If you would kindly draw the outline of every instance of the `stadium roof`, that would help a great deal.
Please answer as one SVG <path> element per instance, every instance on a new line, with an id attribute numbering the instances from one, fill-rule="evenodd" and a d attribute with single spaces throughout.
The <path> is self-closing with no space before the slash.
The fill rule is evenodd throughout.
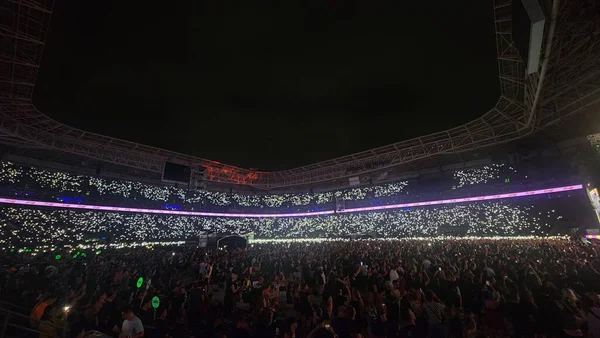
<path id="1" fill-rule="evenodd" d="M 525 137 L 553 125 L 574 114 L 597 109 L 600 101 L 600 66 L 598 60 L 600 53 L 600 9 L 596 3 L 582 0 L 554 1 L 545 11 L 547 17 L 540 71 L 527 75 L 512 38 L 512 13 L 510 0 L 497 0 L 493 3 L 499 79 L 501 94 L 495 106 L 479 118 L 455 128 L 354 154 L 293 169 L 274 172 L 255 171 L 79 130 L 53 120 L 37 109 L 31 101 L 53 7 L 53 0 L 35 0 L 23 1 L 10 0 L 0 3 L 0 135 L 3 143 L 22 149 L 48 149 L 151 172 L 161 172 L 166 160 L 205 168 L 208 181 L 267 189 L 310 185 L 368 174 L 424 161 L 434 161 L 441 165 L 450 158 L 458 160 L 461 153 L 499 145 Z"/>
<path id="2" fill-rule="evenodd" d="M 212 2 L 181 0 L 175 6 L 139 6 L 133 2 L 110 0 L 102 4 L 86 1 L 56 3 L 33 99 L 37 108 L 58 121 L 88 131 L 246 168 L 269 171 L 289 169 L 381 146 L 457 126 L 478 117 L 496 104 L 499 92 L 492 7 L 490 2 L 440 2 L 435 6 L 419 1 L 280 1 L 275 6 L 255 1 Z M 461 107 L 448 113 L 448 107 Z M 190 8 L 185 14 L 180 8 Z"/>

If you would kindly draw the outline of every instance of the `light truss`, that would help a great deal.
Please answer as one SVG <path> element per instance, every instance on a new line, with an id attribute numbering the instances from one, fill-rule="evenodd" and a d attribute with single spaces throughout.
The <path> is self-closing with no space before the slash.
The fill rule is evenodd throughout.
<path id="1" fill-rule="evenodd" d="M 30 102 L 46 38 L 46 34 L 52 12 L 53 0 L 2 0 L 0 4 L 0 99 L 22 102 Z"/>
<path id="2" fill-rule="evenodd" d="M 272 189 L 315 184 L 402 166 L 501 144 L 521 138 L 582 110 L 595 109 L 600 101 L 600 78 L 598 60 L 598 16 L 580 14 L 597 9 L 593 1 L 579 0 L 564 0 L 559 8 L 556 20 L 547 20 L 549 26 L 555 22 L 555 34 L 549 34 L 546 28 L 547 41 L 555 42 L 546 46 L 550 54 L 545 81 L 538 72 L 526 77 L 524 66 L 512 40 L 511 0 L 495 0 L 493 4 L 496 36 L 498 69 L 501 94 L 497 104 L 480 118 L 455 128 L 334 159 L 284 171 L 272 172 L 254 171 L 195 157 L 83 131 L 55 121 L 41 112 L 32 104 L 31 99 L 53 5 L 52 0 L 5 0 L 0 5 L 0 130 L 0 143 L 4 139 L 31 147 L 41 147 L 153 172 L 161 172 L 165 159 L 206 169 L 206 178 L 213 182 L 251 186 L 264 189 Z M 547 17 L 552 12 L 547 8 Z"/>

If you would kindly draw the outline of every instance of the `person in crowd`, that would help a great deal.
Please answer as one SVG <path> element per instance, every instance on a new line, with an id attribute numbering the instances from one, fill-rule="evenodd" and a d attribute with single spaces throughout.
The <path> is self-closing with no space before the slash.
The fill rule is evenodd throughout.
<path id="1" fill-rule="evenodd" d="M 232 313 L 236 306 L 239 295 L 241 290 L 240 285 L 238 282 L 238 274 L 232 273 L 227 279 L 225 287 L 224 308 L 223 310 L 226 317 L 229 317 Z"/>
<path id="2" fill-rule="evenodd" d="M 425 312 L 428 324 L 428 337 L 433 338 L 437 338 L 445 336 L 443 324 L 445 317 L 445 306 L 435 294 L 431 290 L 426 292 L 425 298 L 425 302 L 423 306 L 424 312 Z"/>
<path id="3" fill-rule="evenodd" d="M 359 333 L 358 329 L 356 326 L 355 321 L 356 311 L 352 305 L 344 306 L 343 305 L 338 308 L 338 316 L 331 321 L 331 325 L 333 329 L 340 338 L 349 338 Z"/>
<path id="4" fill-rule="evenodd" d="M 287 324 L 286 323 L 286 328 L 284 332 L 284 338 L 295 338 L 297 337 L 296 333 L 297 333 L 298 324 L 296 320 L 292 317 L 293 318 L 289 318 Z"/>
<path id="5" fill-rule="evenodd" d="M 68 311 L 68 308 L 64 308 L 62 312 L 58 307 L 51 304 L 46 307 L 39 323 L 38 330 L 40 331 L 39 338 L 55 337 L 60 335 L 59 328 L 63 327 L 64 323 L 64 317 Z"/>
<path id="6" fill-rule="evenodd" d="M 399 330 L 399 337 L 415 337 L 416 331 L 416 316 L 412 310 L 409 297 L 406 296 L 401 298 L 400 302 L 399 315 L 399 322 L 398 326 Z"/>
<path id="7" fill-rule="evenodd" d="M 591 338 L 600 338 L 600 298 L 597 294 L 589 293 L 585 296 L 583 305 L 586 315 L 586 321 L 588 337 Z"/>
<path id="8" fill-rule="evenodd" d="M 30 317 L 30 325 L 35 328 L 38 327 L 39 322 L 42 318 L 44 314 L 47 307 L 52 306 L 56 302 L 57 298 L 56 296 L 49 294 L 43 296 L 43 300 L 36 304 L 31 312 Z"/>
<path id="9" fill-rule="evenodd" d="M 123 310 L 123 322 L 120 330 L 119 337 L 122 338 L 140 338 L 144 337 L 144 327 L 142 321 L 136 316 L 134 312 L 133 307 L 127 305 Z"/>

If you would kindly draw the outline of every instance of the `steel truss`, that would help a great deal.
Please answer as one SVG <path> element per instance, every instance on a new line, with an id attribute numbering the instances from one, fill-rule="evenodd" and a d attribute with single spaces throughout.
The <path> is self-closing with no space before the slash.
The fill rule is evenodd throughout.
<path id="1" fill-rule="evenodd" d="M 547 67 L 530 76 L 525 75 L 524 66 L 513 43 L 511 20 L 511 0 L 494 0 L 494 10 L 499 78 L 501 94 L 495 106 L 481 117 L 459 127 L 346 156 L 293 169 L 275 172 L 259 172 L 83 131 L 55 121 L 39 111 L 31 102 L 32 94 L 53 6 L 53 0 L 4 0 L 0 6 L 0 142 L 27 147 L 36 147 L 56 150 L 121 165 L 161 173 L 165 159 L 206 168 L 206 179 L 213 182 L 251 186 L 264 189 L 271 189 L 313 184 L 402 166 L 427 159 L 442 158 L 450 155 L 505 143 L 529 135 L 570 115 L 591 108 L 600 101 L 600 67 L 598 63 L 598 12 L 591 0 L 563 0 L 553 21 L 551 6 L 547 9 L 546 47 L 549 57 Z"/>
<path id="2" fill-rule="evenodd" d="M 549 67 L 543 89 L 540 108 L 536 128 L 544 128 L 580 111 L 592 109 L 598 109 L 596 105 L 600 102 L 600 5 L 599 1 L 567 0 L 562 0 L 556 29 L 554 46 L 549 61 Z"/>

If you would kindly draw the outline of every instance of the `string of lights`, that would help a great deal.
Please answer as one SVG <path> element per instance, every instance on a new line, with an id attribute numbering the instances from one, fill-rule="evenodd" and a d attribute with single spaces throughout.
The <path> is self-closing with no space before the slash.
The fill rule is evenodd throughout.
<path id="1" fill-rule="evenodd" d="M 542 237 L 536 236 L 495 236 L 491 237 L 485 236 L 463 236 L 459 237 L 453 236 L 437 236 L 433 237 L 416 237 L 394 238 L 366 238 L 360 239 L 360 241 L 378 243 L 401 242 L 405 241 L 410 242 L 420 242 L 424 241 L 430 243 L 449 241 L 467 242 L 468 241 L 506 241 L 508 240 L 517 242 L 520 241 L 530 241 L 534 240 L 542 242 L 553 241 L 559 241 L 568 240 L 569 236 L 546 236 Z M 278 239 L 257 239 L 249 240 L 253 245 L 268 244 L 303 243 L 345 243 L 355 241 L 355 239 L 335 238 L 282 238 Z"/>
<path id="2" fill-rule="evenodd" d="M 357 212 L 391 210 L 402 208 L 464 203 L 518 198 L 542 195 L 548 195 L 574 191 L 583 189 L 582 185 L 567 186 L 500 194 L 476 196 L 472 196 L 464 198 L 446 199 L 383 205 L 378 206 L 366 207 L 346 208 L 342 210 L 332 210 L 334 209 L 306 212 L 300 212 L 282 213 L 266 212 L 256 213 L 224 212 L 188 211 L 174 210 L 171 208 L 159 209 L 137 208 L 114 206 L 81 204 L 77 203 L 66 203 L 48 202 L 36 200 L 6 198 L 0 197 L 0 203 L 4 204 L 71 209 L 96 210 L 116 212 L 129 212 L 153 214 L 166 214 L 182 216 L 220 217 L 243 218 L 258 218 L 269 217 L 274 218 L 297 217 L 302 217 L 333 214 L 337 212 L 342 213 L 353 213 Z"/>

